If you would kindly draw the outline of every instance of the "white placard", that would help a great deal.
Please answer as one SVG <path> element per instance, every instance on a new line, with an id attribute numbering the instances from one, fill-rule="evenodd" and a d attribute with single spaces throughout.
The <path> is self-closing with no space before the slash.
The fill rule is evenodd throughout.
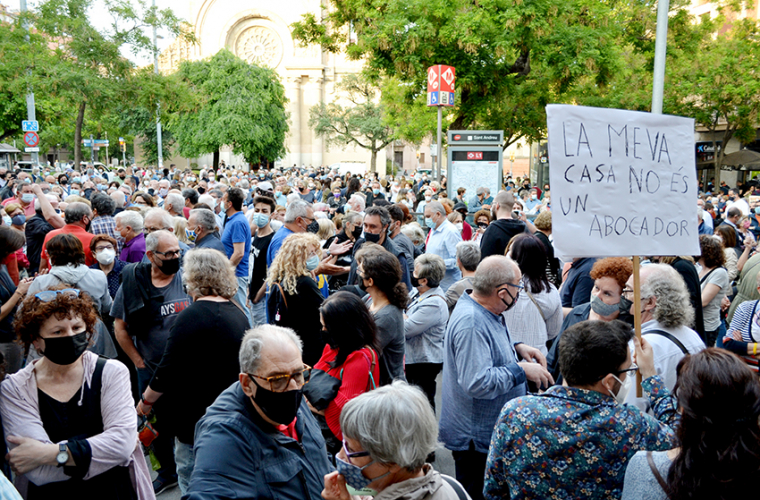
<path id="1" fill-rule="evenodd" d="M 551 190 L 552 224 L 555 252 L 560 256 L 579 257 L 699 255 L 697 212 L 697 187 L 694 139 L 694 119 L 622 110 L 562 105 L 548 105 L 547 116 Z"/>

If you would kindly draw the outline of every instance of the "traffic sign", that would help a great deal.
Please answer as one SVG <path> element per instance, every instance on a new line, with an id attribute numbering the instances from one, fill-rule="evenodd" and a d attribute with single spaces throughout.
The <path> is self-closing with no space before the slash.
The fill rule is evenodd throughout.
<path id="1" fill-rule="evenodd" d="M 102 140 L 96 139 L 92 141 L 88 139 L 83 139 L 81 144 L 85 147 L 93 147 L 93 143 L 96 148 L 99 147 L 108 147 L 109 145 L 109 141 L 107 140 Z"/>
<path id="2" fill-rule="evenodd" d="M 29 131 L 24 134 L 24 142 L 26 146 L 30 147 L 34 147 L 38 146 L 39 142 L 39 137 L 37 133 L 33 131 Z"/>
<path id="3" fill-rule="evenodd" d="M 38 132 L 39 130 L 39 126 L 38 121 L 34 120 L 23 120 L 22 123 L 22 131 L 25 132 Z"/>
<path id="4" fill-rule="evenodd" d="M 483 152 L 481 151 L 479 152 L 467 152 L 467 159 L 470 160 L 482 160 L 483 158 Z"/>
<path id="5" fill-rule="evenodd" d="M 453 106 L 455 101 L 455 83 L 456 75 L 454 67 L 443 65 L 436 65 L 428 68 L 427 79 L 428 106 Z"/>
<path id="6" fill-rule="evenodd" d="M 25 152 L 29 153 L 34 152 L 39 152 L 41 148 L 37 147 L 26 147 L 25 150 Z"/>

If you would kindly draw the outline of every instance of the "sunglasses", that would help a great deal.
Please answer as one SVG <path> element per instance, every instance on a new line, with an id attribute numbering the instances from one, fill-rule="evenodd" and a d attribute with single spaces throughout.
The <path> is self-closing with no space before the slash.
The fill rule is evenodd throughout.
<path id="1" fill-rule="evenodd" d="M 80 293 L 80 290 L 71 288 L 59 290 L 48 290 L 39 292 L 35 294 L 36 298 L 43 302 L 50 302 L 56 299 L 59 294 L 64 294 L 71 295 L 75 297 L 78 297 Z"/>

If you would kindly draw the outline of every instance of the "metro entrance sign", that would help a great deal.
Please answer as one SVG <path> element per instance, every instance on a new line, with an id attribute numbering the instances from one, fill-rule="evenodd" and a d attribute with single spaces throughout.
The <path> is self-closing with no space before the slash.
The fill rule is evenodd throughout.
<path id="1" fill-rule="evenodd" d="M 31 148 L 38 146 L 39 142 L 39 135 L 35 132 L 31 131 L 25 133 L 23 139 L 26 146 Z"/>
<path id="2" fill-rule="evenodd" d="M 455 82 L 456 76 L 454 67 L 443 65 L 436 65 L 428 68 L 427 84 L 428 106 L 454 106 L 455 102 Z"/>

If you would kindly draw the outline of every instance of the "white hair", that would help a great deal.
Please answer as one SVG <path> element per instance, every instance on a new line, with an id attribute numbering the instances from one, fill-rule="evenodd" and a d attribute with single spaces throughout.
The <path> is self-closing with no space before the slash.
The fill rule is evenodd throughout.
<path id="1" fill-rule="evenodd" d="M 359 212 L 364 211 L 366 207 L 366 199 L 364 195 L 360 193 L 353 193 L 349 200 L 349 204 L 353 202 L 358 204 L 360 208 Z"/>
<path id="2" fill-rule="evenodd" d="M 130 210 L 126 210 L 119 213 L 115 216 L 115 219 L 118 223 L 120 221 L 122 225 L 133 228 L 131 229 L 139 234 L 143 229 L 143 219 L 141 215 L 137 212 Z"/>
<path id="3" fill-rule="evenodd" d="M 310 204 L 303 200 L 299 198 L 299 199 L 289 203 L 286 212 L 284 220 L 287 223 L 291 223 L 295 221 L 298 217 L 304 217 L 304 218 L 308 216 L 308 210 L 311 206 Z"/>
<path id="4" fill-rule="evenodd" d="M 199 204 L 205 204 L 212 208 L 213 209 L 216 205 L 216 200 L 212 195 L 208 194 L 204 194 L 199 196 L 198 201 Z"/>
<path id="5" fill-rule="evenodd" d="M 242 340 L 239 352 L 239 358 L 240 372 L 245 373 L 252 374 L 256 372 L 261 360 L 261 353 L 265 343 L 287 340 L 291 341 L 297 348 L 300 354 L 303 349 L 303 342 L 292 329 L 273 325 L 266 324 L 247 331 Z"/>

